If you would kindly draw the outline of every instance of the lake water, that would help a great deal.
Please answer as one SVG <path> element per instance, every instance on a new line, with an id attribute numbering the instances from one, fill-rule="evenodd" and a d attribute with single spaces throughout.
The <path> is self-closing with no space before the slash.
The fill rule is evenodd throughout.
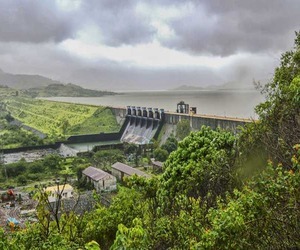
<path id="1" fill-rule="evenodd" d="M 254 111 L 255 106 L 264 100 L 264 97 L 258 91 L 252 90 L 211 90 L 207 91 L 198 90 L 194 91 L 155 91 L 133 92 L 124 93 L 110 96 L 98 97 L 58 97 L 46 98 L 44 99 L 59 101 L 88 104 L 120 107 L 133 106 L 149 107 L 158 108 L 162 108 L 166 111 L 170 111 L 175 112 L 178 102 L 183 101 L 193 107 L 197 107 L 197 114 L 203 114 L 218 115 L 223 116 L 245 118 L 257 118 Z"/>

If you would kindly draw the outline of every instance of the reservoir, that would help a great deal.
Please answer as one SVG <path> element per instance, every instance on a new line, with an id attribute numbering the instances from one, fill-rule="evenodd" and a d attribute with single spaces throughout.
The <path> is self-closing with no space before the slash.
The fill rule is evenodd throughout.
<path id="1" fill-rule="evenodd" d="M 192 91 L 150 91 L 130 92 L 100 97 L 60 97 L 42 98 L 44 99 L 58 101 L 87 104 L 109 106 L 117 107 L 136 106 L 145 107 L 162 108 L 166 111 L 174 112 L 176 109 L 177 102 L 183 101 L 193 107 L 197 107 L 197 113 L 200 114 L 216 115 L 223 116 L 245 118 L 252 118 L 257 119 L 257 116 L 254 111 L 255 106 L 264 100 L 264 98 L 259 91 L 253 90 L 198 90 Z"/>

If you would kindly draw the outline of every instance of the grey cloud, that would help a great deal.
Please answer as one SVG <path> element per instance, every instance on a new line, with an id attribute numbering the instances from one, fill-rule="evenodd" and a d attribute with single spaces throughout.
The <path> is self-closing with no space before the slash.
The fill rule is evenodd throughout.
<path id="1" fill-rule="evenodd" d="M 208 68 L 166 68 L 162 69 L 144 68 L 120 64 L 105 60 L 101 60 L 96 62 L 71 55 L 56 47 L 58 42 L 71 37 L 82 28 L 91 24 L 96 25 L 101 31 L 105 43 L 112 46 L 118 46 L 122 44 L 135 44 L 151 41 L 155 36 L 155 31 L 150 24 L 148 19 L 136 12 L 137 0 L 95 0 L 83 1 L 78 10 L 64 12 L 58 8 L 52 0 L 35 1 L 31 0 L 17 1 L 10 1 L 0 0 L 1 5 L 0 26 L 0 68 L 7 72 L 29 74 L 40 74 L 57 80 L 79 84 L 85 87 L 99 89 L 152 89 L 172 88 L 183 84 L 199 86 L 219 84 L 229 81 L 252 82 L 253 78 L 260 80 L 272 75 L 275 59 L 269 56 L 275 52 L 285 50 L 291 47 L 294 35 L 293 31 L 299 29 L 300 17 L 300 6 L 296 0 L 251 1 L 217 0 L 195 1 L 197 0 L 183 1 L 194 4 L 194 9 L 190 15 L 170 21 L 169 26 L 175 31 L 176 39 L 160 41 L 166 46 L 199 54 L 231 55 L 243 51 L 262 54 L 267 51 L 271 53 L 265 55 L 266 61 L 250 56 L 242 60 L 235 61 L 231 64 L 216 71 Z M 165 7 L 183 4 L 182 0 L 150 0 L 146 3 L 151 3 Z"/>
<path id="2" fill-rule="evenodd" d="M 297 0 L 275 0 L 271 1 L 267 0 L 238 1 L 232 0 L 223 1 L 219 0 L 188 0 L 184 1 L 176 0 L 150 0 L 144 2 L 150 5 L 163 7 L 193 4 L 194 8 L 189 15 L 170 21 L 169 25 L 175 32 L 175 38 L 169 39 L 164 38 L 160 42 L 166 46 L 180 50 L 185 50 L 193 53 L 212 54 L 225 56 L 241 51 L 255 52 L 278 50 L 284 50 L 291 46 L 290 39 L 293 35 L 293 31 L 299 29 L 300 17 L 300 5 Z M 0 41 L 11 42 L 9 41 L 21 42 L 40 43 L 52 41 L 57 42 L 74 37 L 78 31 L 92 24 L 99 28 L 104 43 L 111 46 L 119 46 L 123 44 L 135 44 L 149 42 L 156 38 L 156 31 L 147 18 L 136 11 L 137 4 L 144 1 L 132 0 L 96 0 L 82 1 L 79 10 L 64 11 L 59 8 L 53 0 L 36 1 L 32 0 L 13 0 L 9 1 L 0 0 Z"/>
<path id="3" fill-rule="evenodd" d="M 265 83 L 269 82 L 273 75 L 275 68 L 279 65 L 280 59 L 280 55 L 281 54 L 277 53 L 272 56 L 266 54 L 262 55 L 254 55 L 254 54 L 246 56 L 242 58 L 237 58 L 226 65 L 217 70 L 217 75 L 222 75 L 223 79 L 227 82 L 234 82 L 238 86 L 249 86 L 253 85 L 253 80 L 258 81 Z"/>
<path id="4" fill-rule="evenodd" d="M 38 74 L 66 83 L 71 82 L 87 88 L 104 90 L 147 89 L 167 89 L 182 85 L 187 85 L 202 86 L 224 82 L 218 74 L 212 70 L 204 67 L 194 68 L 144 68 L 136 66 L 130 66 L 103 59 L 93 62 L 80 60 L 76 57 L 62 51 L 56 48 L 53 43 L 42 44 L 0 43 L 0 48 L 3 48 L 0 52 L 0 68 L 9 73 L 20 74 Z M 6 53 L 1 53 L 1 51 L 6 51 Z"/>
<path id="5" fill-rule="evenodd" d="M 86 20 L 93 24 L 97 25 L 103 35 L 103 41 L 108 45 L 114 46 L 118 46 L 124 44 L 136 44 L 151 41 L 155 32 L 154 28 L 149 24 L 149 20 L 145 19 L 145 17 L 136 12 L 135 8 L 138 1 L 124 0 L 125 1 L 111 0 L 105 0 L 101 1 L 87 1 L 83 2 L 82 7 L 83 13 L 87 14 L 85 15 Z"/>
<path id="6" fill-rule="evenodd" d="M 265 0 L 263 1 L 256 0 L 252 1 L 236 1 L 232 0 L 226 1 L 216 0 L 196 1 L 192 1 L 194 8 L 191 14 L 180 19 L 174 20 L 169 24 L 175 32 L 176 38 L 165 42 L 165 45 L 179 49 L 183 49 L 192 52 L 221 55 L 225 56 L 242 51 L 251 52 L 273 51 L 284 50 L 290 47 L 290 34 L 299 29 L 300 17 L 300 5 L 298 0 L 292 0 L 282 1 L 278 0 L 270 1 Z"/>
<path id="7" fill-rule="evenodd" d="M 5 42 L 15 41 L 37 43 L 52 41 L 58 42 L 63 40 L 68 37 L 72 36 L 75 26 L 75 22 L 70 13 L 59 10 L 54 1 L 43 0 L 43 1 L 26 0 L 22 1 L 14 0 L 8 1 L 4 0 L 0 0 L 0 41 L 7 41 Z"/>

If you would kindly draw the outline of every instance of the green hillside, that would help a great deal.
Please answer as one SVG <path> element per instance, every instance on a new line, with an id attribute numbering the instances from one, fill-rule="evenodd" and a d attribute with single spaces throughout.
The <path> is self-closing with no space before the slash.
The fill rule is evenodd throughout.
<path id="1" fill-rule="evenodd" d="M 64 103 L 42 100 L 27 98 L 16 97 L 14 98 L 10 98 L 5 101 L 7 110 L 10 112 L 13 117 L 21 121 L 25 124 L 51 136 L 66 136 L 82 134 L 90 134 L 104 132 L 115 132 L 119 130 L 119 126 L 111 110 L 105 107 L 101 107 L 77 104 Z"/>
<path id="2" fill-rule="evenodd" d="M 69 83 L 67 84 L 51 84 L 47 86 L 42 86 L 34 88 L 31 88 L 27 90 L 26 91 L 27 94 L 33 97 L 55 97 L 59 96 L 61 97 L 65 96 L 72 97 L 100 97 L 106 95 L 110 95 L 114 93 L 106 91 L 101 91 L 86 89 L 74 84 Z"/>
<path id="3" fill-rule="evenodd" d="M 0 97 L 15 96 L 18 94 L 18 91 L 12 88 L 10 88 L 6 86 L 0 85 Z"/>

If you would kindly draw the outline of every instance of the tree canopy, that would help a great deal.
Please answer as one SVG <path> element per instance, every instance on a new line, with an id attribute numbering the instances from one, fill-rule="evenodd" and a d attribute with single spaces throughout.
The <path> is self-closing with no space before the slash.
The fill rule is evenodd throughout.
<path id="1" fill-rule="evenodd" d="M 179 140 L 181 140 L 185 138 L 187 136 L 188 136 L 191 130 L 191 129 L 190 125 L 189 120 L 182 120 L 178 122 L 176 130 L 176 135 Z"/>

